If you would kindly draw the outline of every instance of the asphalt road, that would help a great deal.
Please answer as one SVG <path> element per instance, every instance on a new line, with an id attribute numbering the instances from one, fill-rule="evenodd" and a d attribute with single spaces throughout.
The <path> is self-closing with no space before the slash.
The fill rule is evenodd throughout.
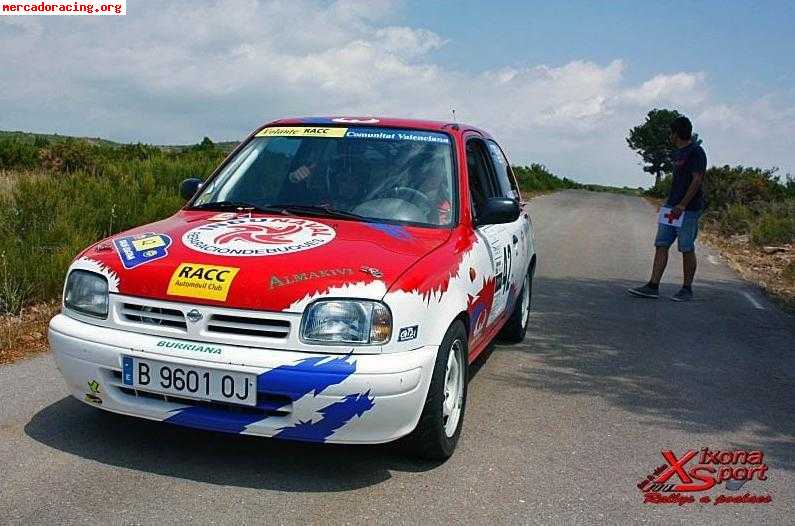
<path id="1" fill-rule="evenodd" d="M 701 250 L 694 303 L 629 298 L 623 290 L 648 278 L 655 210 L 640 198 L 598 193 L 564 192 L 537 198 L 532 206 L 540 262 L 535 285 L 530 333 L 522 345 L 496 347 L 474 365 L 463 437 L 453 458 L 443 465 L 417 463 L 393 446 L 360 447 L 318 446 L 203 432 L 106 414 L 70 399 L 49 355 L 0 368 L 0 523 L 224 523 L 543 524 L 669 522 L 793 524 L 795 512 L 795 322 L 735 276 L 717 256 Z M 769 468 L 767 482 L 751 481 L 740 491 L 773 496 L 771 505 L 645 505 L 636 484 L 663 462 L 660 449 L 671 449 L 677 454 L 705 447 L 722 450 L 740 448 L 763 450 Z M 673 251 L 662 294 L 673 294 L 681 277 L 681 259 Z"/>

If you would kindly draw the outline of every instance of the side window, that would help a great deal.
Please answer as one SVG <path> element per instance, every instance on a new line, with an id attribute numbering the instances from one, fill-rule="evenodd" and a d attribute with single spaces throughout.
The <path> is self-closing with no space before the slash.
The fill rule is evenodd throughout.
<path id="1" fill-rule="evenodd" d="M 507 160 L 504 154 L 496 142 L 489 140 L 487 142 L 490 154 L 494 164 L 501 197 L 507 197 L 519 200 L 520 196 L 519 190 L 512 172 Z"/>
<path id="2" fill-rule="evenodd" d="M 494 179 L 491 172 L 490 161 L 484 147 L 483 141 L 476 139 L 471 139 L 466 142 L 467 163 L 470 193 L 470 198 L 475 218 L 479 215 L 487 198 L 495 197 L 499 195 L 499 191 L 496 187 Z"/>

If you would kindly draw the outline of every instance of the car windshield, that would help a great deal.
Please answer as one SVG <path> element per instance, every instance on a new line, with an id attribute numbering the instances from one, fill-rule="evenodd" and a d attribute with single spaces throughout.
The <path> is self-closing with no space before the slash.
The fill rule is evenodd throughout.
<path id="1" fill-rule="evenodd" d="M 298 213 L 310 211 L 344 218 L 434 226 L 448 226 L 454 221 L 454 189 L 452 143 L 448 134 L 404 129 L 379 128 L 303 127 L 266 127 L 240 150 L 214 179 L 202 188 L 190 207 L 209 209 L 235 205 L 246 205 L 259 209 L 282 208 L 290 213 L 290 206 Z"/>

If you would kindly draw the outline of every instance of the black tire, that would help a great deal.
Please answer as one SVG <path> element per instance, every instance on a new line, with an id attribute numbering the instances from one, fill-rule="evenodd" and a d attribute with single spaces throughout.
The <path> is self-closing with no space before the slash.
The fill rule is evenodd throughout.
<path id="1" fill-rule="evenodd" d="M 513 311 L 510 317 L 501 331 L 499 335 L 500 340 L 510 343 L 520 343 L 524 340 L 526 333 L 528 324 L 530 307 L 532 300 L 532 286 L 534 271 L 532 264 L 527 273 L 528 301 L 528 315 L 523 317 L 522 308 L 522 301 L 524 292 L 524 285 L 520 292 Z"/>
<path id="2" fill-rule="evenodd" d="M 415 429 L 408 436 L 406 442 L 415 455 L 427 460 L 446 460 L 452 455 L 459 439 L 464 419 L 467 395 L 468 371 L 468 345 L 466 329 L 461 321 L 457 320 L 450 327 L 445 335 L 437 353 L 433 374 L 422 413 Z M 461 358 L 463 366 L 463 399 L 461 403 L 460 413 L 454 433 L 450 437 L 445 431 L 446 420 L 443 414 L 443 405 L 445 398 L 445 386 L 448 358 L 455 342 L 461 343 L 456 348 L 462 354 Z"/>

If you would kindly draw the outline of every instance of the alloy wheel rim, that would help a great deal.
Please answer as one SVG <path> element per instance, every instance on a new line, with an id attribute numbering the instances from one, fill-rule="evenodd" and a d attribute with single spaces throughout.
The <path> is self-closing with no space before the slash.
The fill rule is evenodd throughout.
<path id="1" fill-rule="evenodd" d="M 530 293 L 530 280 L 529 276 L 530 275 L 526 276 L 523 288 L 521 303 L 521 313 L 522 325 L 523 327 L 528 323 L 529 319 Z"/>
<path id="2" fill-rule="evenodd" d="M 442 412 L 445 434 L 449 438 L 455 434 L 460 418 L 463 404 L 464 378 L 463 349 L 462 344 L 459 340 L 455 340 L 451 346 L 448 356 L 445 375 L 444 396 L 442 403 Z"/>

